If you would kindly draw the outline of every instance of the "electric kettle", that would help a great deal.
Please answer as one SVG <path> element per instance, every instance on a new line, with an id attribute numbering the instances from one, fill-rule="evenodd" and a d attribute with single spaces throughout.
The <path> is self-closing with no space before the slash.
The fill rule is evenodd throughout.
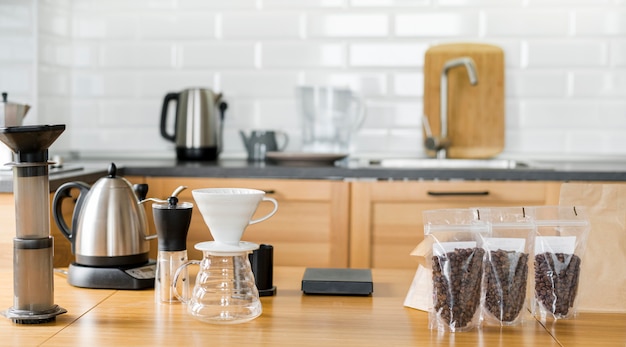
<path id="1" fill-rule="evenodd" d="M 158 235 L 146 235 L 147 227 L 147 220 L 145 211 L 137 194 L 147 194 L 147 185 L 136 185 L 134 189 L 126 179 L 117 175 L 115 163 L 111 163 L 108 169 L 108 176 L 101 178 L 92 186 L 80 181 L 65 183 L 58 188 L 53 198 L 53 216 L 56 224 L 64 235 L 72 244 L 72 250 L 76 258 L 76 264 L 99 267 L 140 264 L 149 261 L 149 240 L 154 238 Z M 64 200 L 71 197 L 70 190 L 76 187 L 79 191 L 72 217 L 72 229 L 69 228 L 62 215 L 62 204 Z"/>
<path id="2" fill-rule="evenodd" d="M 227 104 L 223 102 L 221 93 L 215 93 L 211 90 L 206 88 L 190 88 L 177 93 L 167 93 L 163 102 L 160 125 L 160 130 L 162 137 L 176 144 L 177 159 L 193 161 L 216 160 L 222 149 L 223 120 Z M 176 101 L 176 109 L 173 133 L 168 133 L 167 128 L 169 102 Z"/>

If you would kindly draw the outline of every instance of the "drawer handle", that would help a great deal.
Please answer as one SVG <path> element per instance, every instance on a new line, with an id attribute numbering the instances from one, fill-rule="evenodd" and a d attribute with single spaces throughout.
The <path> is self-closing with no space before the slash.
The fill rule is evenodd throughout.
<path id="1" fill-rule="evenodd" d="M 427 194 L 431 196 L 485 196 L 489 195 L 489 191 L 454 191 L 446 192 L 428 191 Z"/>
<path id="2" fill-rule="evenodd" d="M 264 190 L 265 194 L 275 194 L 276 192 L 275 190 L 271 189 L 267 190 Z"/>

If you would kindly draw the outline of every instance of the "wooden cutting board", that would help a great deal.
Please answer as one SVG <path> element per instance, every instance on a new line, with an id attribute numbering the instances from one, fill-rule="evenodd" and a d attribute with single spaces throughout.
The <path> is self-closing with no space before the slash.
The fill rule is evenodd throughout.
<path id="1" fill-rule="evenodd" d="M 426 51 L 424 66 L 424 114 L 428 119 L 434 136 L 440 133 L 440 83 L 443 66 L 448 60 L 463 57 L 471 57 L 475 62 L 478 78 L 478 84 L 473 86 L 470 84 L 467 71 L 464 66 L 448 69 L 448 95 L 447 104 L 448 134 L 451 142 L 448 151 L 448 158 L 484 159 L 495 156 L 502 152 L 505 142 L 504 133 L 505 129 L 504 54 L 502 49 L 494 45 L 469 43 L 456 43 L 433 46 Z M 435 156 L 435 152 L 426 150 L 429 156 Z"/>

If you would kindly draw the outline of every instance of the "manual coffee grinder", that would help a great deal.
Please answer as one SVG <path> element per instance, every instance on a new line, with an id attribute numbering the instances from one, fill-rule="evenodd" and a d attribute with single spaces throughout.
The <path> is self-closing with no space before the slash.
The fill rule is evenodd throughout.
<path id="1" fill-rule="evenodd" d="M 16 236 L 14 240 L 13 271 L 14 295 L 13 306 L 1 313 L 16 324 L 36 324 L 54 321 L 57 315 L 68 312 L 54 303 L 53 266 L 53 239 L 50 235 L 49 166 L 54 163 L 48 161 L 48 148 L 65 129 L 65 125 L 37 125 L 35 126 L 20 126 L 0 128 L 0 139 L 16 154 L 14 162 L 7 164 L 13 166 L 13 185 L 16 220 Z"/>

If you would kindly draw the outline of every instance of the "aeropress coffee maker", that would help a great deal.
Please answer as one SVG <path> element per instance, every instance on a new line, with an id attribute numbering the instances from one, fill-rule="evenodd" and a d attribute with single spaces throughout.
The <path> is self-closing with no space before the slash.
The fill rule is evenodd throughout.
<path id="1" fill-rule="evenodd" d="M 16 324 L 36 324 L 54 321 L 57 315 L 68 312 L 54 303 L 53 262 L 53 239 L 50 235 L 49 166 L 54 163 L 48 161 L 48 148 L 65 129 L 65 125 L 36 125 L 0 128 L 0 141 L 4 142 L 15 154 L 15 161 L 8 164 L 13 166 L 13 189 L 15 204 L 16 226 L 16 235 L 14 239 L 13 270 L 13 279 L 14 293 L 13 306 L 1 313 Z"/>

